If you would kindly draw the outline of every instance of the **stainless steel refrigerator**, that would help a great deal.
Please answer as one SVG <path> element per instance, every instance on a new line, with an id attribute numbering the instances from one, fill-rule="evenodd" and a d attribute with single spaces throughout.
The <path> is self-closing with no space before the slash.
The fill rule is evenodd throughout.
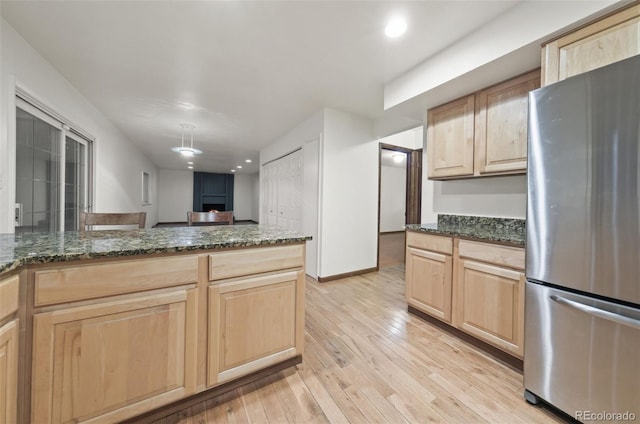
<path id="1" fill-rule="evenodd" d="M 527 205 L 525 346 L 524 369 L 525 397 L 532 404 L 542 399 L 580 421 L 620 422 L 628 420 L 640 422 L 640 55 L 629 59 L 579 75 L 531 92 L 529 99 L 528 201 Z"/>

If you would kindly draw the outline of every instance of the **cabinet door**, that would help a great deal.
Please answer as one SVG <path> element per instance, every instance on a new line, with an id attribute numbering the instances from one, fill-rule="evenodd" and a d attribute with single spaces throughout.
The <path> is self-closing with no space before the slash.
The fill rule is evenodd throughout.
<path id="1" fill-rule="evenodd" d="M 155 408 L 194 393 L 196 377 L 197 309 L 197 289 L 183 289 L 173 292 L 36 314 L 34 318 L 34 351 L 32 376 L 32 423 L 54 423 L 79 422 L 91 419 L 95 422 L 115 422 Z"/>
<path id="2" fill-rule="evenodd" d="M 520 357 L 523 355 L 524 311 L 524 298 L 525 278 L 522 272 L 487 264 L 469 259 L 458 259 L 457 264 L 456 304 L 455 313 L 455 325 L 461 329 L 501 349 Z"/>
<path id="3" fill-rule="evenodd" d="M 451 256 L 424 250 L 408 247 L 406 262 L 406 298 L 409 305 L 444 321 L 451 323 L 452 281 L 452 260 Z"/>
<path id="4" fill-rule="evenodd" d="M 429 110 L 427 118 L 427 132 L 428 178 L 445 178 L 459 176 L 473 176 L 474 134 L 474 94 Z"/>
<path id="5" fill-rule="evenodd" d="M 292 271 L 274 274 L 262 275 L 214 284 L 209 287 L 209 343 L 208 382 L 210 386 L 242 376 L 303 353 L 304 335 L 304 271 Z"/>
<path id="6" fill-rule="evenodd" d="M 605 18 L 556 40 L 546 45 L 543 50 L 542 60 L 543 73 L 542 84 L 547 85 L 581 73 L 585 72 L 640 54 L 640 5 L 636 5 Z"/>
<path id="7" fill-rule="evenodd" d="M 7 323 L 0 328 L 0 423 L 13 423 L 17 422 L 17 387 L 18 383 L 17 379 L 18 355 L 18 320 L 17 319 Z"/>
<path id="8" fill-rule="evenodd" d="M 534 71 L 484 90 L 478 93 L 476 97 L 475 143 L 475 174 L 506 173 L 525 173 L 527 166 L 527 135 L 528 113 L 528 92 L 540 87 L 540 70 Z"/>

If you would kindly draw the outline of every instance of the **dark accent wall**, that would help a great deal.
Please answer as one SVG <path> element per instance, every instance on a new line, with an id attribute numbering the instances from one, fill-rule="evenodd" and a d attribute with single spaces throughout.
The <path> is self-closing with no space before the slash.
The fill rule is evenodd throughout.
<path id="1" fill-rule="evenodd" d="M 194 178 L 193 211 L 203 212 L 212 209 L 228 211 L 233 211 L 234 176 L 229 174 L 223 174 L 199 172 L 194 172 Z"/>

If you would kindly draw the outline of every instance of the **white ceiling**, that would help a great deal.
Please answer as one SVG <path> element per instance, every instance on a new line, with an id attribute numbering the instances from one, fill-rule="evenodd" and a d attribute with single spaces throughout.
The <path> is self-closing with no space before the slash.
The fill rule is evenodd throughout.
<path id="1" fill-rule="evenodd" d="M 409 2 L 355 1 L 3 1 L 0 10 L 3 18 L 161 168 L 184 169 L 185 161 L 169 149 L 179 144 L 181 122 L 195 124 L 195 147 L 205 152 L 196 158 L 196 171 L 227 172 L 240 163 L 245 167 L 238 172 L 258 172 L 258 151 L 323 106 L 336 108 L 374 119 L 383 118 L 383 88 L 385 84 L 512 7 L 518 1 L 413 1 Z M 409 31 L 400 39 L 386 39 L 383 32 L 386 21 L 398 14 L 407 18 Z M 185 103 L 195 105 L 190 111 L 180 108 Z"/>

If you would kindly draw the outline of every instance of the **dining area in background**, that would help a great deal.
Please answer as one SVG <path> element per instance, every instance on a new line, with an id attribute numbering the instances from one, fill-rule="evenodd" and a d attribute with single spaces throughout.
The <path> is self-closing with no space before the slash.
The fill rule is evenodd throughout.
<path id="1" fill-rule="evenodd" d="M 120 213 L 90 213 L 82 212 L 79 216 L 79 231 L 82 232 L 89 230 L 95 230 L 94 226 L 119 226 L 126 225 L 133 229 L 136 224 L 138 229 L 144 229 L 146 221 L 146 212 Z"/>
<path id="2" fill-rule="evenodd" d="M 218 211 L 200 212 L 188 211 L 187 214 L 187 218 L 188 226 L 203 225 L 234 225 L 233 211 Z"/>

